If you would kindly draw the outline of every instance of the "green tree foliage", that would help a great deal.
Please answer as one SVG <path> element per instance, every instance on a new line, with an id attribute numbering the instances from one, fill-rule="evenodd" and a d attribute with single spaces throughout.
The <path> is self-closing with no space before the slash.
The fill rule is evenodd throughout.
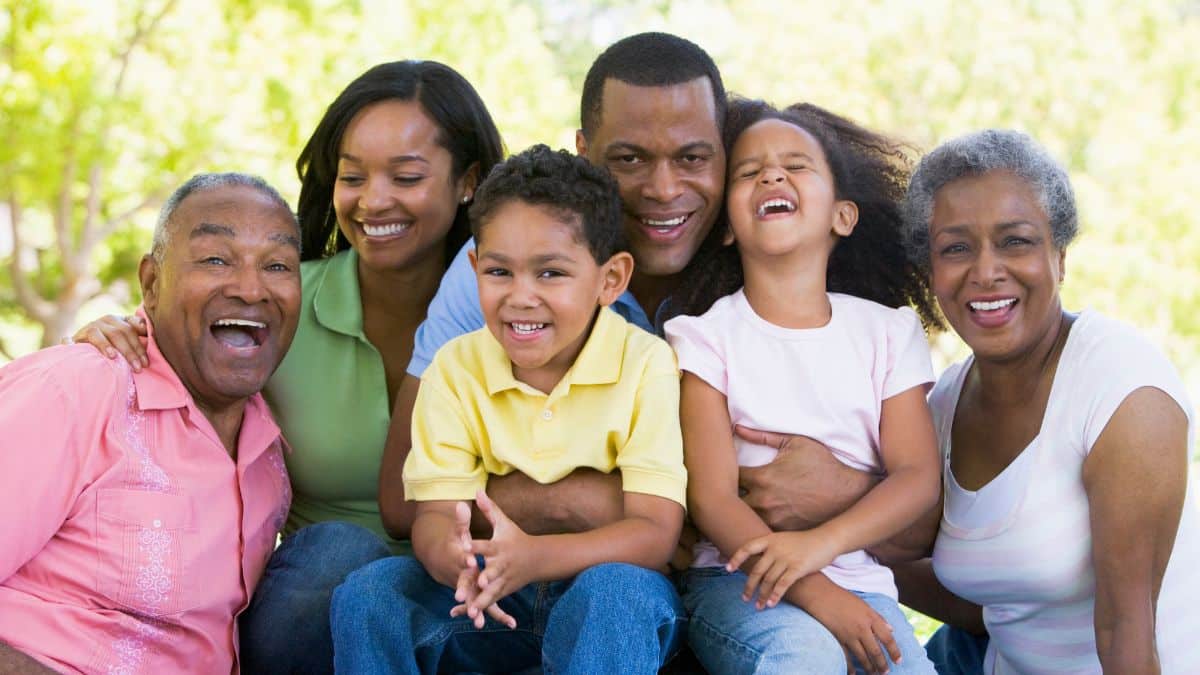
<path id="1" fill-rule="evenodd" d="M 903 137 L 926 149 L 951 136 L 986 126 L 1016 127 L 1031 132 L 1069 165 L 1078 193 L 1085 232 L 1069 253 L 1065 297 L 1072 308 L 1091 306 L 1137 324 L 1165 345 L 1195 391 L 1200 391 L 1200 232 L 1189 189 L 1200 172 L 1200 61 L 1192 54 L 1200 39 L 1200 6 L 1193 0 L 1034 2 L 848 0 L 841 3 L 696 0 L 610 0 L 570 3 L 536 0 L 449 4 L 425 0 L 145 0 L 1 0 L 0 43 L 0 268 L 0 326 L 36 325 L 47 344 L 76 326 L 81 305 L 96 295 L 126 308 L 136 301 L 132 274 L 163 192 L 196 170 L 245 170 L 263 174 L 292 199 L 296 194 L 294 158 L 325 106 L 349 80 L 378 61 L 431 57 L 457 68 L 481 90 L 512 150 L 540 141 L 570 148 L 584 72 L 598 50 L 622 35 L 644 30 L 667 30 L 696 40 L 719 61 L 729 89 L 782 103 L 807 99 Z M 953 338 L 942 338 L 943 359 L 963 352 Z"/>

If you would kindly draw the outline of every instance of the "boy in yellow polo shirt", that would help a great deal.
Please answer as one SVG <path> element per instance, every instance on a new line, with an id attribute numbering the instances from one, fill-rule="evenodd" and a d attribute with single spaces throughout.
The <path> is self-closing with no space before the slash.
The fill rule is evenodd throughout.
<path id="1" fill-rule="evenodd" d="M 478 189 L 470 214 L 477 248 L 472 255 L 486 327 L 445 344 L 424 373 L 413 416 L 413 446 L 404 468 L 406 498 L 419 502 L 411 536 L 415 558 L 388 558 L 355 572 L 335 593 L 332 615 L 337 671 L 357 673 L 511 672 L 541 665 L 546 673 L 654 673 L 676 651 L 684 631 L 684 609 L 671 583 L 660 572 L 674 551 L 684 513 L 686 480 L 678 415 L 679 383 L 674 353 L 665 342 L 632 325 L 608 308 L 626 289 L 634 265 L 623 235 L 621 202 L 614 179 L 582 158 L 538 145 L 497 166 Z M 588 532 L 533 536 L 521 531 L 484 493 L 489 476 L 519 471 L 544 484 L 553 482 L 582 467 L 621 473 L 625 518 Z M 494 527 L 490 540 L 470 539 L 471 498 Z"/>

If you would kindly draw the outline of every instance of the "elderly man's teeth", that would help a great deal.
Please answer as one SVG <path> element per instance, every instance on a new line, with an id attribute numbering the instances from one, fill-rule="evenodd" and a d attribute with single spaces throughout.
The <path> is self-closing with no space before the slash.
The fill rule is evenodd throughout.
<path id="1" fill-rule="evenodd" d="M 788 200 L 777 198 L 767 200 L 767 201 L 760 205 L 757 212 L 758 216 L 765 216 L 769 212 L 777 213 L 780 212 L 790 212 L 795 211 L 795 205 Z"/>
<path id="2" fill-rule="evenodd" d="M 412 223 L 397 223 L 382 225 L 371 225 L 363 223 L 362 227 L 368 236 L 377 237 L 396 235 L 404 231 L 410 227 Z"/>
<path id="3" fill-rule="evenodd" d="M 687 218 L 686 214 L 675 218 L 664 220 L 659 220 L 647 218 L 643 218 L 643 223 L 650 227 L 659 228 L 673 228 L 683 223 Z"/>
<path id="4" fill-rule="evenodd" d="M 544 323 L 514 323 L 512 325 L 515 332 L 519 334 L 529 334 L 545 327 Z"/>
<path id="5" fill-rule="evenodd" d="M 1016 302 L 1016 298 L 1008 298 L 1008 299 L 989 301 L 973 301 L 969 303 L 970 308 L 975 311 L 992 311 L 1004 308 L 1009 306 Z"/>
<path id="6" fill-rule="evenodd" d="M 237 326 L 255 328 L 266 328 L 266 324 L 261 322 L 239 319 L 220 319 L 215 322 L 215 326 Z"/>

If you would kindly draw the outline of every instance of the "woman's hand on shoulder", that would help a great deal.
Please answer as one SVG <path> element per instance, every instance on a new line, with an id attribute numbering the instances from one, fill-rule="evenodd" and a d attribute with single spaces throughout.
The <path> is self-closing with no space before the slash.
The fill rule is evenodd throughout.
<path id="1" fill-rule="evenodd" d="M 149 365 L 148 356 L 144 342 L 149 334 L 144 319 L 136 315 L 121 316 L 110 314 L 90 322 L 78 330 L 71 338 L 72 343 L 85 343 L 90 344 L 110 359 L 116 357 L 118 353 L 128 361 L 135 372 Z"/>

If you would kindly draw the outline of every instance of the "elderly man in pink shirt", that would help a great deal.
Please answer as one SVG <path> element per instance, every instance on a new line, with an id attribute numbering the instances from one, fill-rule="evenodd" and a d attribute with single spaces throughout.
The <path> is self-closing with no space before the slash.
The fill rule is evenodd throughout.
<path id="1" fill-rule="evenodd" d="M 284 199 L 262 180 L 237 173 L 195 176 L 169 199 L 160 216 L 151 253 L 141 261 L 142 312 L 150 327 L 148 367 L 134 374 L 123 360 L 110 360 L 89 345 L 53 347 L 0 367 L 0 673 L 229 673 L 238 671 L 236 617 L 247 605 L 288 511 L 290 496 L 279 431 L 259 391 L 286 352 L 297 326 L 300 292 L 298 227 Z"/>

